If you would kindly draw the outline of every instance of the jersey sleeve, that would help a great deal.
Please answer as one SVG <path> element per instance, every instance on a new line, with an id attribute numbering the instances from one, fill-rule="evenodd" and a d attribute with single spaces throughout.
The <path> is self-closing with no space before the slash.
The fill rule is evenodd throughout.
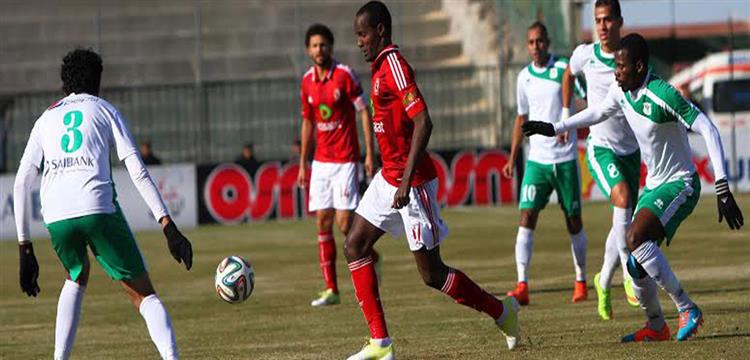
<path id="1" fill-rule="evenodd" d="M 133 153 L 138 153 L 138 151 L 125 119 L 117 109 L 110 105 L 105 107 L 109 119 L 111 123 L 112 138 L 113 144 L 116 150 L 120 162 Z"/>
<path id="2" fill-rule="evenodd" d="M 311 105 L 308 101 L 308 93 L 305 84 L 305 80 L 303 79 L 300 89 L 301 110 L 301 114 L 303 121 L 306 120 L 313 121 L 313 109 Z"/>
<path id="3" fill-rule="evenodd" d="M 349 100 L 355 106 L 356 111 L 360 111 L 366 108 L 366 102 L 364 98 L 364 95 L 360 80 L 354 71 L 354 70 L 348 68 L 344 68 L 347 75 L 346 77 L 346 84 L 345 88 L 347 96 Z"/>
<path id="4" fill-rule="evenodd" d="M 20 162 L 22 164 L 27 164 L 37 169 L 41 169 L 44 156 L 39 131 L 40 133 L 38 126 L 39 122 L 37 122 L 32 129 L 25 149 Z"/>
<path id="5" fill-rule="evenodd" d="M 387 55 L 387 60 L 389 64 L 390 71 L 387 72 L 387 76 L 390 80 L 400 101 L 409 118 L 412 119 L 427 108 L 424 100 L 415 81 L 415 75 L 411 67 L 402 57 L 398 56 L 393 52 Z"/>
<path id="6" fill-rule="evenodd" d="M 570 58 L 568 65 L 570 69 L 571 74 L 575 76 L 580 76 L 583 72 L 583 67 L 585 64 L 585 60 L 586 45 L 579 45 L 573 52 Z"/>
<path id="7" fill-rule="evenodd" d="M 529 112 L 528 100 L 526 96 L 524 86 L 523 88 L 524 79 L 524 75 L 522 71 L 518 76 L 517 81 L 516 97 L 517 105 L 517 112 L 519 116 L 527 115 Z"/>
<path id="8" fill-rule="evenodd" d="M 695 120 L 700 113 L 699 109 L 689 101 L 682 96 L 674 87 L 666 83 L 662 83 L 663 90 L 659 97 L 663 97 L 664 105 L 663 105 L 667 118 L 671 118 L 670 120 L 678 121 L 684 124 L 689 129 L 691 128 Z"/>

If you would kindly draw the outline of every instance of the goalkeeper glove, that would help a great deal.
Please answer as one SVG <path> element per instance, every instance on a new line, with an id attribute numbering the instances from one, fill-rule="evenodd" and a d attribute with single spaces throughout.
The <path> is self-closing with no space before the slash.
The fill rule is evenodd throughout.
<path id="1" fill-rule="evenodd" d="M 20 266 L 19 273 L 20 285 L 23 292 L 30 296 L 36 297 L 40 290 L 37 281 L 39 273 L 39 266 L 36 258 L 34 254 L 32 243 L 25 243 L 23 244 L 19 244 Z"/>
<path id="2" fill-rule="evenodd" d="M 187 270 L 190 270 L 192 266 L 192 259 L 193 255 L 192 250 L 192 246 L 188 239 L 179 231 L 173 221 L 169 221 L 163 229 L 163 231 L 166 237 L 169 250 L 175 260 L 179 263 L 184 263 Z"/>
<path id="3" fill-rule="evenodd" d="M 739 230 L 744 224 L 744 220 L 743 215 L 734 198 L 729 188 L 728 181 L 725 179 L 716 180 L 715 186 L 717 197 L 717 202 L 720 224 L 725 217 L 731 230 Z"/>

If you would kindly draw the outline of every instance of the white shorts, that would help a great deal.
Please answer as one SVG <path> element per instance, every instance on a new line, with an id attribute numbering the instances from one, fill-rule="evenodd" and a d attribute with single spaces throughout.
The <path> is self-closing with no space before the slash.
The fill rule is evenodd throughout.
<path id="1" fill-rule="evenodd" d="M 373 225 L 395 237 L 399 237 L 402 233 L 406 234 L 410 250 L 415 251 L 425 248 L 430 250 L 438 246 L 448 234 L 448 228 L 441 218 L 437 200 L 438 180 L 434 179 L 419 186 L 411 188 L 409 204 L 403 208 L 398 210 L 391 207 L 397 188 L 387 182 L 379 171 L 367 189 L 355 212 Z"/>
<path id="2" fill-rule="evenodd" d="M 311 171 L 311 177 L 309 187 L 309 198 L 308 207 L 310 212 L 324 209 L 353 210 L 356 208 L 359 201 L 359 189 L 357 168 L 358 164 L 354 162 L 344 163 L 334 163 L 313 161 Z"/>

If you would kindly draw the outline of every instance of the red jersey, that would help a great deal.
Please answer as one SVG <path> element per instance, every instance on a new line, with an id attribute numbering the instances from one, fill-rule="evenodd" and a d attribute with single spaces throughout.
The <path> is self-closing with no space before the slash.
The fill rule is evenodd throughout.
<path id="1" fill-rule="evenodd" d="M 356 112 L 366 107 L 360 82 L 353 70 L 343 64 L 339 64 L 334 60 L 323 78 L 319 78 L 314 66 L 305 73 L 301 85 L 301 100 L 303 121 L 311 121 L 315 124 L 317 144 L 314 157 L 316 161 L 337 163 L 356 162 L 360 159 L 356 122 Z"/>
<path id="2" fill-rule="evenodd" d="M 374 130 L 381 154 L 383 166 L 382 175 L 387 182 L 396 187 L 400 185 L 409 154 L 414 126 L 412 119 L 418 114 L 426 109 L 426 105 L 414 80 L 414 71 L 400 53 L 397 46 L 391 45 L 381 51 L 376 58 L 372 65 L 371 109 Z M 425 151 L 417 160 L 412 181 L 412 186 L 416 186 L 436 178 L 436 170 L 429 156 Z"/>

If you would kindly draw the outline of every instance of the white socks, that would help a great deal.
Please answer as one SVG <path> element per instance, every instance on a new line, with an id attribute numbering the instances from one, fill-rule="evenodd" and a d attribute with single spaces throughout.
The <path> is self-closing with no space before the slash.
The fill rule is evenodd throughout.
<path id="1" fill-rule="evenodd" d="M 652 278 L 646 275 L 642 278 L 633 278 L 633 288 L 635 295 L 638 299 L 642 309 L 645 311 L 648 318 L 648 326 L 653 330 L 657 331 L 662 329 L 665 323 L 665 321 L 658 297 L 656 284 Z"/>
<path id="2" fill-rule="evenodd" d="M 515 251 L 518 278 L 518 282 L 528 282 L 528 268 L 530 264 L 532 253 L 533 240 L 534 230 L 524 227 L 519 226 L 516 240 Z"/>
<path id="3" fill-rule="evenodd" d="M 672 271 L 666 259 L 660 249 L 654 241 L 646 241 L 639 246 L 632 254 L 654 281 L 669 294 L 672 299 L 679 310 L 690 308 L 695 306 L 691 300 L 681 287 L 679 282 L 675 275 Z"/>
<path id="4" fill-rule="evenodd" d="M 606 241 L 604 259 L 600 275 L 600 281 L 599 286 L 605 289 L 610 289 L 612 278 L 619 262 L 622 266 L 623 276 L 624 281 L 630 278 L 627 268 L 627 261 L 630 254 L 626 242 L 626 234 L 631 222 L 632 213 L 632 209 L 613 207 L 612 226 Z"/>
<path id="5" fill-rule="evenodd" d="M 171 320 L 164 306 L 156 295 L 152 294 L 144 298 L 141 303 L 139 309 L 140 312 L 146 322 L 149 333 L 161 356 L 165 360 L 179 359 L 174 333 L 172 327 Z"/>
<path id="6" fill-rule="evenodd" d="M 55 327 L 55 339 L 54 360 L 64 360 L 69 358 L 75 338 L 80 316 L 81 306 L 85 289 L 86 288 L 70 280 L 66 280 L 61 290 L 58 302 Z"/>
<path id="7" fill-rule="evenodd" d="M 587 240 L 586 235 L 584 230 L 581 230 L 579 233 L 570 235 L 571 245 L 571 251 L 573 256 L 573 260 L 576 274 L 576 281 L 585 281 L 586 256 L 587 248 Z"/>

